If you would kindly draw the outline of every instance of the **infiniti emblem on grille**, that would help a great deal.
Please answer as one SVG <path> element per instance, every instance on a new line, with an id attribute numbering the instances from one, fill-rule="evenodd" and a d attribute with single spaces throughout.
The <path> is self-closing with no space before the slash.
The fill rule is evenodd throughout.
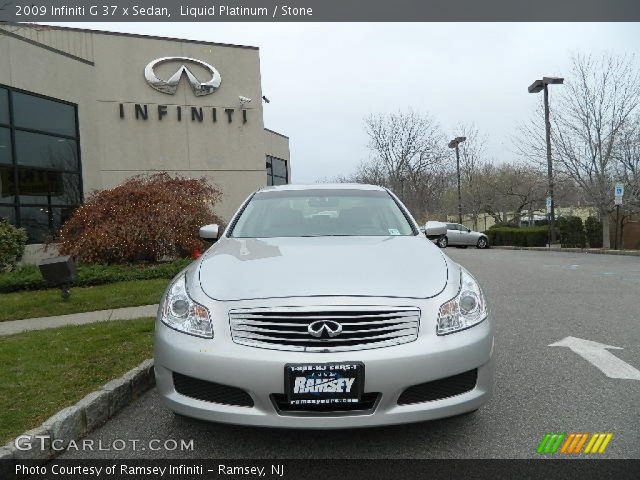
<path id="1" fill-rule="evenodd" d="M 309 324 L 307 329 L 310 335 L 317 337 L 327 337 L 331 338 L 339 335 L 342 331 L 342 326 L 340 323 L 330 320 L 319 320 L 313 322 Z"/>

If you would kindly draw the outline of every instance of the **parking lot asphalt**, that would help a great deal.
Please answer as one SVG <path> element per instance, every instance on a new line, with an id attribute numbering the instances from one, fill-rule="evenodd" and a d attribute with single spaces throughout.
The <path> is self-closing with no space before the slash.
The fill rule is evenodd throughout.
<path id="1" fill-rule="evenodd" d="M 266 429 L 207 423 L 175 416 L 162 405 L 155 390 L 150 391 L 88 437 L 104 447 L 119 439 L 129 441 L 123 450 L 70 451 L 63 458 L 464 458 L 520 458 L 537 457 L 536 448 L 547 432 L 609 432 L 613 435 L 605 453 L 580 457 L 640 458 L 640 380 L 607 376 L 595 365 L 567 347 L 549 345 L 571 336 L 620 348 L 590 355 L 594 362 L 605 362 L 610 374 L 626 362 L 632 371 L 640 369 L 640 258 L 568 253 L 447 248 L 446 254 L 470 270 L 480 281 L 489 299 L 496 328 L 496 371 L 494 396 L 488 404 L 475 413 L 459 417 L 415 424 L 371 429 L 319 431 Z M 193 440 L 194 450 L 188 451 L 149 450 L 147 442 L 152 439 Z M 139 440 L 135 451 L 130 440 Z"/>

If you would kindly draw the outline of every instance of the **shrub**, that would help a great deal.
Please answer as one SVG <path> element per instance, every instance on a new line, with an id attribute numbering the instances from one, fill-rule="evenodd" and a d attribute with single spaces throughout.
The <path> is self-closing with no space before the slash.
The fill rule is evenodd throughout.
<path id="1" fill-rule="evenodd" d="M 487 230 L 485 233 L 488 237 L 490 245 L 529 246 L 545 246 L 547 241 L 548 231 L 547 227 L 525 227 L 521 228 L 513 227 L 498 227 Z"/>
<path id="2" fill-rule="evenodd" d="M 124 265 L 82 264 L 77 265 L 76 278 L 72 284 L 74 286 L 90 286 L 123 281 L 158 279 L 171 279 L 191 262 L 191 259 L 182 259 L 169 262 L 152 264 Z M 0 274 L 0 293 L 6 293 L 24 290 L 37 290 L 51 288 L 51 285 L 44 281 L 36 265 L 27 265 L 8 273 Z"/>
<path id="3" fill-rule="evenodd" d="M 122 263 L 146 261 L 158 261 L 164 258 L 184 258 L 204 249 L 205 244 L 199 239 L 198 232 L 200 226 L 212 223 L 221 223 L 212 210 L 221 197 L 221 192 L 207 183 L 205 179 L 187 179 L 179 176 L 173 177 L 166 173 L 160 173 L 149 176 L 136 176 L 117 187 L 92 194 L 84 205 L 77 209 L 59 232 L 59 250 L 61 254 L 72 255 L 86 263 Z"/>
<path id="4" fill-rule="evenodd" d="M 5 220 L 0 219 L 0 271 L 13 270 L 16 264 L 22 257 L 27 239 L 27 235 L 24 229 L 15 227 Z"/>
<path id="5" fill-rule="evenodd" d="M 576 248 L 585 248 L 586 242 L 585 233 L 582 220 L 580 217 L 575 216 L 559 217 L 557 224 L 557 230 L 559 234 L 561 246 L 563 247 Z"/>
<path id="6" fill-rule="evenodd" d="M 591 216 L 586 219 L 585 224 L 585 230 L 588 243 L 590 248 L 602 248 L 602 224 L 600 220 L 596 217 Z"/>

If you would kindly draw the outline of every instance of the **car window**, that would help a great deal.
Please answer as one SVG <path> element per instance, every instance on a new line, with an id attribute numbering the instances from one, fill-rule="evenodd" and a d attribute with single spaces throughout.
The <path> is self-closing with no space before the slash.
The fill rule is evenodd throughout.
<path id="1" fill-rule="evenodd" d="M 254 195 L 240 216 L 229 236 L 239 238 L 300 237 L 313 236 L 406 236 L 415 234 L 409 221 L 393 198 L 384 190 L 338 189 L 308 189 L 304 190 L 265 190 Z"/>
<path id="2" fill-rule="evenodd" d="M 447 229 L 450 230 L 458 230 L 458 225 L 456 224 L 447 224 Z"/>

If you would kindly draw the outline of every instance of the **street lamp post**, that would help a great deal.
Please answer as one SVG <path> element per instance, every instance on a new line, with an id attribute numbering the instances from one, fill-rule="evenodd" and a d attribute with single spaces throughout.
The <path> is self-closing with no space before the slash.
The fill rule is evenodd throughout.
<path id="1" fill-rule="evenodd" d="M 550 244 L 556 244 L 555 213 L 554 188 L 552 159 L 551 152 L 551 129 L 549 107 L 549 98 L 548 85 L 553 84 L 563 84 L 564 79 L 557 77 L 543 77 L 543 79 L 534 81 L 528 88 L 528 93 L 535 93 L 544 92 L 544 108 L 545 122 L 546 144 L 547 167 L 548 181 L 548 190 L 550 202 L 549 218 L 550 234 Z"/>
<path id="2" fill-rule="evenodd" d="M 462 210 L 461 187 L 460 160 L 459 157 L 459 144 L 465 141 L 467 137 L 457 137 L 450 141 L 448 145 L 449 148 L 455 148 L 456 159 L 457 167 L 457 179 L 458 201 L 458 223 L 462 224 Z"/>

